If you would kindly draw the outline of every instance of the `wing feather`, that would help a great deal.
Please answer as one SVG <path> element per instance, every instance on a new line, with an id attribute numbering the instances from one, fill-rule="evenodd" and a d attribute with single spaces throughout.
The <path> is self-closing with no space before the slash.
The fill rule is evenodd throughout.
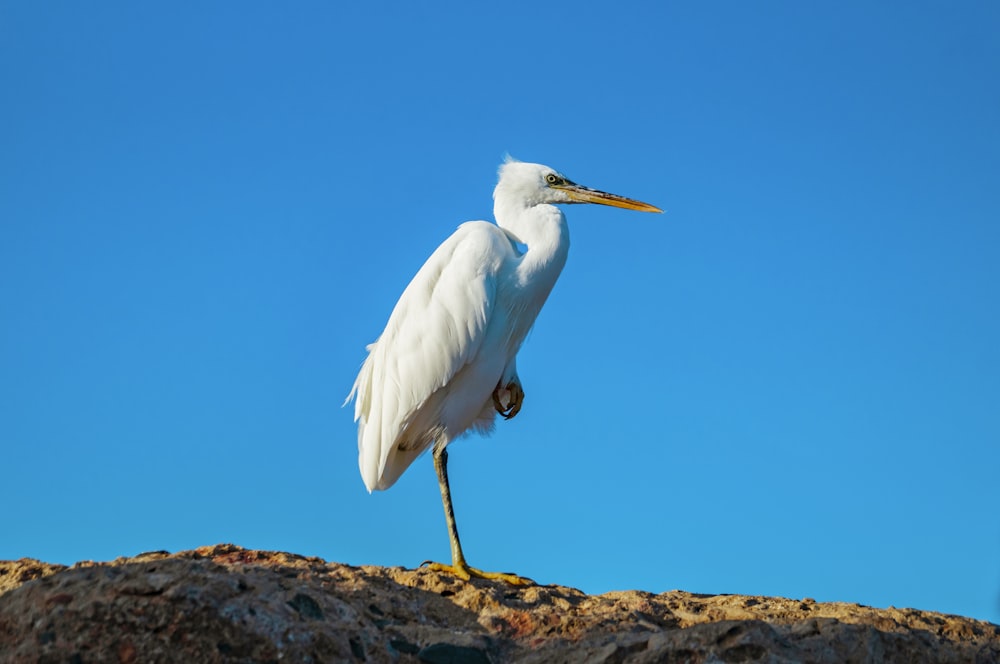
<path id="1" fill-rule="evenodd" d="M 469 222 L 464 224 L 431 255 L 401 295 L 380 338 L 368 347 L 369 352 L 348 399 L 355 398 L 355 419 L 358 423 L 359 467 L 368 490 L 389 488 L 417 456 L 438 439 L 462 433 L 448 430 L 441 416 L 442 399 L 431 399 L 478 355 L 494 308 L 501 265 L 514 253 L 513 245 L 501 229 L 487 222 Z"/>

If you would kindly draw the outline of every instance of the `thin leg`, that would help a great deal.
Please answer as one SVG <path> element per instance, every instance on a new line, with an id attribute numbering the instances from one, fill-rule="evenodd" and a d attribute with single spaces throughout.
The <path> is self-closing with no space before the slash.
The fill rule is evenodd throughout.
<path id="1" fill-rule="evenodd" d="M 465 560 L 457 530 L 447 473 L 447 453 L 445 445 L 435 445 L 433 452 L 434 465 L 438 478 L 450 541 L 452 560 L 452 566 L 431 562 L 425 563 L 429 569 L 451 573 L 467 581 L 472 577 L 504 581 L 516 585 L 523 585 L 534 584 L 531 580 L 513 574 L 505 573 L 486 572 L 470 567 Z"/>
<path id="2" fill-rule="evenodd" d="M 447 471 L 447 462 L 448 456 L 445 445 L 435 447 L 433 454 L 434 467 L 437 474 L 450 541 L 452 562 L 455 569 L 467 567 L 462 549 L 455 519 Z"/>

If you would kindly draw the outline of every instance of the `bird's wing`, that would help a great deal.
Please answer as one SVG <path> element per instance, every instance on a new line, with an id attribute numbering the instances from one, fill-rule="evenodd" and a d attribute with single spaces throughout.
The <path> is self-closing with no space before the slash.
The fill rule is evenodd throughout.
<path id="1" fill-rule="evenodd" d="M 442 431 L 431 426 L 408 427 L 409 423 L 433 394 L 446 385 L 479 351 L 496 299 L 498 273 L 505 259 L 513 253 L 511 242 L 499 227 L 487 222 L 469 222 L 464 224 L 437 249 L 421 268 L 400 297 L 381 336 L 368 348 L 369 354 L 361 369 L 349 399 L 356 396 L 355 419 L 359 424 L 359 467 L 368 490 L 388 488 L 420 453 L 433 443 Z"/>

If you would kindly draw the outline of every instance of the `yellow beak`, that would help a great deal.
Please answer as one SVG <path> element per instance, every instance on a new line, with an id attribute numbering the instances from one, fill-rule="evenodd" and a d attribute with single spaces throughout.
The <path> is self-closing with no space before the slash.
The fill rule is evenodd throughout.
<path id="1" fill-rule="evenodd" d="M 557 188 L 567 193 L 575 202 L 599 204 L 646 212 L 657 212 L 662 213 L 661 209 L 649 204 L 621 196 L 593 189 L 572 183 L 550 185 L 554 188 Z"/>

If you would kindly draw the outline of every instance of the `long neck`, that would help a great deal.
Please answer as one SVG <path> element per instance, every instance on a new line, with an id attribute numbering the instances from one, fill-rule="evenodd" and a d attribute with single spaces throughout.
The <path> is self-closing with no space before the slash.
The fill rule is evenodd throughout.
<path id="1" fill-rule="evenodd" d="M 528 247 L 517 268 L 517 275 L 521 286 L 530 290 L 537 301 L 536 305 L 539 310 L 555 283 L 567 259 L 569 247 L 569 234 L 566 220 L 559 208 L 549 204 L 526 205 L 504 196 L 496 196 L 494 212 L 498 225 Z"/>

